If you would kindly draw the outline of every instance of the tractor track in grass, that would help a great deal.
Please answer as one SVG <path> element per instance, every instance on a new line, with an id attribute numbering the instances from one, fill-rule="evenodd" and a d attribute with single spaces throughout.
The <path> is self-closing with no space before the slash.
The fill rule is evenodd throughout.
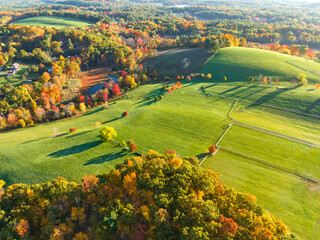
<path id="1" fill-rule="evenodd" d="M 319 180 L 312 177 L 303 173 L 275 164 L 271 163 L 268 161 L 258 158 L 247 155 L 230 149 L 224 147 L 220 147 L 221 150 L 244 158 L 257 163 L 261 164 L 261 165 L 273 168 L 283 172 L 291 174 L 300 178 L 305 181 L 316 184 L 319 183 Z"/>
<path id="2" fill-rule="evenodd" d="M 234 151 L 224 147 L 219 146 L 219 144 L 224 137 L 226 135 L 233 125 L 237 125 L 243 127 L 262 132 L 275 136 L 289 140 L 294 142 L 312 147 L 320 148 L 320 146 L 307 142 L 291 137 L 286 136 L 279 133 L 260 128 L 239 122 L 234 120 L 231 116 L 232 111 L 234 110 L 238 102 L 238 99 L 233 98 L 235 101 L 228 113 L 226 117 L 232 122 L 229 125 L 223 133 L 218 140 L 215 145 L 218 148 L 214 154 L 220 149 L 223 151 L 225 151 L 235 155 L 241 156 L 245 158 L 253 161 L 260 164 L 291 174 L 301 178 L 302 180 L 307 181 L 313 183 L 319 183 L 319 180 L 314 178 L 311 176 L 296 171 L 288 168 L 283 167 L 279 165 L 271 163 L 265 160 L 254 157 L 237 152 Z M 208 153 L 202 160 L 201 159 L 200 165 L 206 160 L 209 155 Z M 204 90 L 203 88 L 204 92 L 207 92 Z"/>
<path id="3" fill-rule="evenodd" d="M 320 119 L 320 115 L 311 114 L 293 110 L 279 107 L 274 106 L 266 104 L 260 103 L 258 103 L 251 101 L 239 98 L 230 97 L 226 96 L 222 96 L 218 94 L 208 93 L 205 88 L 202 88 L 202 91 L 210 96 L 213 96 L 226 99 L 232 99 L 238 102 L 239 101 L 264 107 L 273 109 L 281 111 L 295 114 L 303 116 L 311 117 L 319 120 Z M 215 84 L 224 85 L 228 83 L 226 83 L 217 83 Z"/>
<path id="4" fill-rule="evenodd" d="M 311 147 L 313 147 L 320 148 L 320 146 L 294 138 L 280 134 L 276 132 L 275 132 L 260 128 L 246 124 L 236 121 L 234 121 L 233 124 L 252 129 L 258 131 L 266 133 L 272 135 L 287 139 L 301 144 L 307 145 Z"/>
<path id="5" fill-rule="evenodd" d="M 23 164 L 12 159 L 2 154 L 0 154 L 0 159 L 1 159 L 5 160 L 2 162 L 9 167 L 9 168 L 14 170 L 19 171 L 24 175 L 20 177 L 32 180 L 31 179 L 35 180 L 35 182 L 39 184 L 43 182 L 39 177 L 42 177 L 46 179 L 50 178 L 50 176 L 44 174 L 40 174 L 33 171 L 29 169 Z M 53 176 L 52 174 L 52 178 L 54 178 L 57 176 Z"/>

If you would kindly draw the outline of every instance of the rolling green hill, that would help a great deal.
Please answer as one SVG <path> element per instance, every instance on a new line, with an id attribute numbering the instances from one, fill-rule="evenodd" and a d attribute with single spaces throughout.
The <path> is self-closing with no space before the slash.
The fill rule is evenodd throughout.
<path id="1" fill-rule="evenodd" d="M 13 24 L 19 25 L 30 26 L 38 26 L 53 27 L 57 28 L 70 27 L 89 27 L 94 24 L 93 22 L 72 18 L 65 17 L 47 16 L 37 16 L 39 17 L 34 17 L 22 19 L 15 22 Z"/>
<path id="2" fill-rule="evenodd" d="M 313 239 L 317 231 L 320 208 L 320 190 L 319 183 L 315 183 L 307 179 L 320 180 L 320 147 L 320 127 L 319 90 L 314 90 L 312 86 L 291 87 L 286 84 L 274 84 L 244 83 L 237 79 L 234 71 L 235 81 L 225 71 L 231 74 L 236 58 L 229 55 L 233 52 L 240 60 L 242 53 L 253 52 L 256 56 L 259 52 L 264 56 L 274 56 L 278 59 L 282 57 L 309 62 L 303 59 L 255 49 L 228 48 L 222 50 L 203 67 L 202 72 L 213 72 L 213 80 L 194 80 L 190 82 L 182 81 L 182 88 L 174 91 L 170 94 L 161 92 L 162 84 L 150 84 L 142 86 L 124 95 L 119 102 L 110 104 L 110 109 L 102 110 L 98 107 L 87 112 L 81 116 L 40 125 L 35 127 L 4 132 L 0 133 L 0 176 L 10 184 L 19 182 L 36 183 L 48 180 L 61 175 L 71 180 L 80 181 L 83 176 L 89 174 L 97 174 L 108 171 L 123 159 L 131 155 L 110 143 L 101 143 L 98 138 L 99 130 L 94 128 L 95 122 L 104 121 L 103 126 L 112 126 L 118 132 L 117 141 L 132 139 L 137 146 L 138 152 L 145 154 L 150 148 L 162 152 L 169 148 L 176 151 L 182 156 L 193 156 L 204 157 L 209 146 L 215 143 L 226 130 L 230 123 L 243 123 L 250 126 L 233 125 L 219 143 L 220 149 L 215 156 L 207 158 L 201 166 L 219 172 L 223 182 L 239 191 L 251 193 L 257 196 L 258 203 L 285 222 L 300 239 Z M 223 68 L 217 69 L 213 62 L 217 59 L 227 59 L 228 55 L 230 59 L 230 66 L 226 60 Z M 290 80 L 290 73 L 280 63 L 277 71 L 285 73 Z M 269 68 L 262 59 L 261 65 L 258 76 L 262 70 L 267 72 Z M 229 77 L 225 84 L 217 80 L 217 75 Z M 164 95 L 163 101 L 154 102 L 153 97 Z M 246 76 L 245 63 L 238 64 L 243 69 L 242 76 Z M 130 116 L 122 118 L 121 113 L 128 110 Z M 256 127 L 276 133 L 272 134 L 255 129 Z M 69 128 L 76 128 L 77 132 L 69 133 Z M 316 78 L 308 76 L 310 81 L 317 82 Z M 251 69 L 260 64 L 252 63 Z M 252 74 L 247 73 L 246 80 Z M 315 67 L 318 63 L 311 62 Z M 301 140 L 311 144 L 299 142 Z M 222 56 L 225 51 L 227 56 Z"/>
<path id="3" fill-rule="evenodd" d="M 254 77 L 255 81 L 258 81 L 260 74 L 267 77 L 279 78 L 280 81 L 285 81 L 287 82 L 295 78 L 300 74 L 306 74 L 310 83 L 320 83 L 320 63 L 300 57 L 293 56 L 265 50 L 246 48 L 235 48 L 231 47 L 222 49 L 206 63 L 200 72 L 207 73 L 212 73 L 212 75 L 218 82 L 222 80 L 223 76 L 227 76 L 228 81 L 234 81 L 249 82 L 250 77 Z"/>

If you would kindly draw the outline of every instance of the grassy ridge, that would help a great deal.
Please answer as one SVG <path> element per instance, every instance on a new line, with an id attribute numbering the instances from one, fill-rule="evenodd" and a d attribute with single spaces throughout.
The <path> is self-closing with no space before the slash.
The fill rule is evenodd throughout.
<path id="1" fill-rule="evenodd" d="M 202 68 L 201 72 L 206 73 L 212 73 L 213 77 L 218 81 L 222 80 L 223 76 L 227 76 L 228 81 L 238 81 L 245 82 L 249 81 L 250 77 L 253 76 L 256 82 L 261 74 L 268 77 L 278 78 L 282 81 L 289 81 L 294 78 L 296 78 L 300 74 L 306 74 L 310 83 L 320 83 L 320 63 L 300 57 L 293 56 L 265 50 L 246 48 L 231 48 L 222 49 Z"/>
<path id="2" fill-rule="evenodd" d="M 65 17 L 47 16 L 37 16 L 39 17 L 34 17 L 22 19 L 15 22 L 13 24 L 17 25 L 32 26 L 36 26 L 53 27 L 57 28 L 72 27 L 89 27 L 93 25 L 94 23 L 92 22 L 78 19 Z"/>

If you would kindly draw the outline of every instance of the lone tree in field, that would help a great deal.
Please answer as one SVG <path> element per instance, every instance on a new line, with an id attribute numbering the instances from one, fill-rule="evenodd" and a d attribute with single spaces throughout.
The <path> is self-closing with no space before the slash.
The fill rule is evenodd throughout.
<path id="1" fill-rule="evenodd" d="M 304 85 L 308 84 L 308 82 L 307 78 L 305 74 L 300 74 L 298 77 L 298 78 L 300 82 L 299 83 L 300 85 Z"/>
<path id="2" fill-rule="evenodd" d="M 215 153 L 216 151 L 216 150 L 215 146 L 211 145 L 208 150 L 209 150 L 209 154 L 211 154 L 211 155 Z"/>
<path id="3" fill-rule="evenodd" d="M 115 137 L 117 136 L 117 132 L 114 129 L 114 128 L 106 126 L 106 127 L 103 128 L 100 132 L 100 139 L 103 141 L 110 141 Z"/>

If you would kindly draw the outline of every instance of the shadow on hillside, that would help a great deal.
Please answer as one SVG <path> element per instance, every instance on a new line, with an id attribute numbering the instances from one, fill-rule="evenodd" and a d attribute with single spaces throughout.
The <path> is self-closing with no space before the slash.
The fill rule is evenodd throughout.
<path id="1" fill-rule="evenodd" d="M 98 108 L 94 110 L 86 113 L 81 116 L 88 116 L 99 112 L 103 110 L 102 108 Z"/>
<path id="2" fill-rule="evenodd" d="M 94 130 L 89 130 L 87 131 L 76 133 L 66 137 L 67 138 L 71 138 L 80 136 L 90 132 Z"/>
<path id="3" fill-rule="evenodd" d="M 112 161 L 123 157 L 127 155 L 126 152 L 120 152 L 116 153 L 111 153 L 94 158 L 85 163 L 84 166 L 93 165 L 103 164 L 103 163 Z"/>
<path id="4" fill-rule="evenodd" d="M 114 118 L 106 121 L 100 122 L 103 124 L 110 123 L 118 120 L 124 118 L 122 117 L 116 117 L 118 118 Z"/>
<path id="5" fill-rule="evenodd" d="M 204 85 L 203 89 L 206 89 L 214 87 L 218 85 L 219 84 L 215 83 L 209 86 L 206 86 Z M 201 89 L 201 88 L 200 87 L 200 89 Z"/>
<path id="6" fill-rule="evenodd" d="M 264 95 L 248 106 L 247 107 L 247 108 L 256 107 L 258 105 L 263 104 L 268 101 L 275 98 L 282 93 L 299 88 L 301 86 L 295 86 L 297 87 L 287 88 L 281 88 L 271 92 L 265 95 Z"/>
<path id="7" fill-rule="evenodd" d="M 253 88 L 255 89 L 251 89 L 251 91 L 250 92 L 246 91 L 242 91 L 240 96 L 239 97 L 238 95 L 234 97 L 237 98 L 246 99 L 248 97 L 252 97 L 252 96 L 261 92 L 267 89 L 265 87 L 261 87 L 258 86 L 254 87 L 250 87 L 245 89 Z M 259 89 L 256 89 L 257 88 Z"/>
<path id="8" fill-rule="evenodd" d="M 234 87 L 225 91 L 218 94 L 219 95 L 223 95 L 230 92 L 234 91 L 244 86 L 237 86 L 235 87 Z"/>
<path id="9" fill-rule="evenodd" d="M 307 108 L 305 112 L 308 113 L 317 106 L 320 106 L 320 99 L 315 100 L 308 108 Z"/>
<path id="10" fill-rule="evenodd" d="M 196 156 L 199 160 L 199 162 L 205 157 L 209 154 L 207 153 L 202 153 Z"/>
<path id="11" fill-rule="evenodd" d="M 48 137 L 43 137 L 41 138 L 40 138 L 28 141 L 21 143 L 22 144 L 27 144 L 36 142 L 50 138 Z"/>
<path id="12" fill-rule="evenodd" d="M 142 101 L 138 103 L 135 104 L 140 104 L 140 105 L 136 107 L 139 108 L 151 105 L 151 104 L 155 103 L 155 100 L 153 99 L 149 100 Z"/>
<path id="13" fill-rule="evenodd" d="M 53 137 L 54 138 L 62 137 L 67 135 L 71 133 L 67 132 L 65 133 L 59 134 Z"/>
<path id="14" fill-rule="evenodd" d="M 95 147 L 99 146 L 102 142 L 100 141 L 92 141 L 94 142 L 89 142 L 84 144 L 78 145 L 65 149 L 49 154 L 48 156 L 56 158 L 63 157 L 79 153 L 83 152 Z"/>

